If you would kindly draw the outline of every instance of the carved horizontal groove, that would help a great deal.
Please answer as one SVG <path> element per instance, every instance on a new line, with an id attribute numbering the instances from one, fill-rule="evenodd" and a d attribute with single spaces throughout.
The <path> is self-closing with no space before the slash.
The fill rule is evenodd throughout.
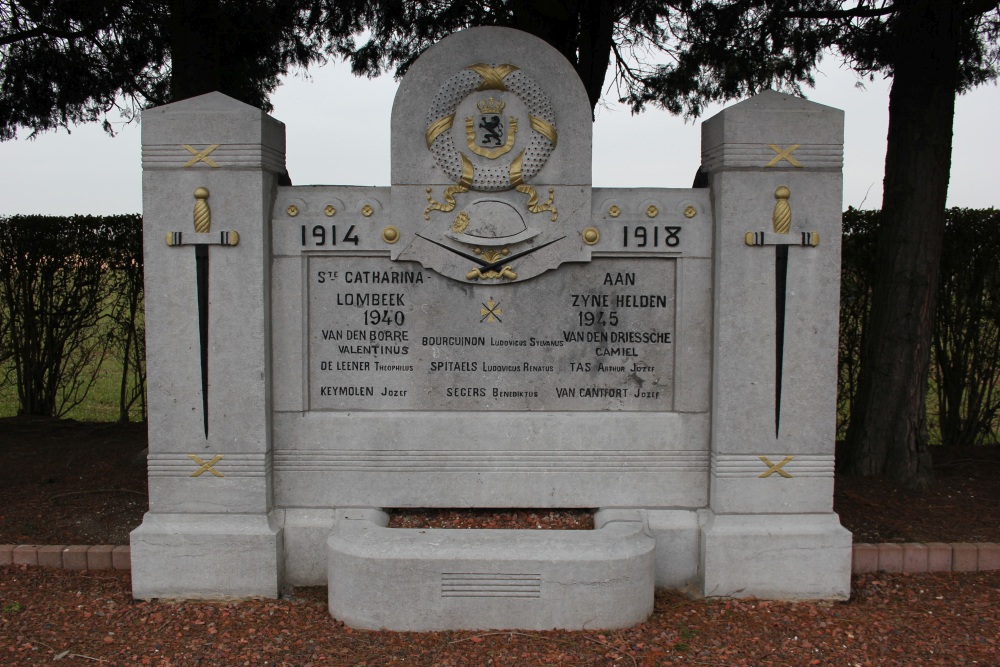
<path id="1" fill-rule="evenodd" d="M 664 452 L 615 450 L 599 452 L 561 451 L 515 451 L 495 453 L 470 450 L 448 451 L 407 450 L 401 451 L 383 450 L 367 451 L 363 450 L 309 451 L 296 450 L 275 452 L 275 469 L 280 472 L 330 472 L 343 471 L 388 472 L 407 471 L 484 472 L 705 472 L 708 468 L 708 454 L 704 452 Z"/>
<path id="2" fill-rule="evenodd" d="M 266 471 L 244 471 L 227 468 L 216 467 L 215 469 L 224 477 L 239 478 L 262 478 L 267 475 Z M 149 470 L 149 477 L 188 477 L 192 471 L 197 469 L 197 465 L 194 469 L 171 469 Z"/>
<path id="3" fill-rule="evenodd" d="M 283 152 L 270 147 L 258 144 L 222 144 L 205 157 L 220 166 L 217 168 L 235 168 L 240 169 L 261 168 L 273 172 L 283 172 L 285 168 L 285 156 Z M 147 145 L 142 147 L 142 164 L 144 170 L 159 169 L 200 168 L 215 169 L 209 163 L 198 161 L 188 167 L 183 167 L 196 157 L 178 143 L 166 145 Z M 194 149 L 204 148 L 201 144 L 195 144 Z"/>
<path id="4" fill-rule="evenodd" d="M 520 598 L 536 599 L 541 597 L 540 592 L 536 593 L 504 593 L 472 592 L 460 594 L 450 593 L 442 591 L 442 597 L 447 598 Z"/>
<path id="5" fill-rule="evenodd" d="M 223 453 L 223 458 L 213 464 L 214 469 L 225 477 L 240 477 L 253 478 L 269 476 L 272 469 L 272 461 L 264 454 L 229 454 Z M 186 453 L 163 453 L 159 454 L 150 454 L 147 459 L 147 469 L 150 477 L 186 477 L 199 468 L 198 464 L 191 459 Z M 212 459 L 212 454 L 200 455 L 206 462 Z"/>
<path id="6" fill-rule="evenodd" d="M 735 477 L 758 477 L 770 467 L 761 460 L 758 455 L 729 455 L 717 454 L 712 456 L 711 467 L 712 473 L 716 478 Z M 781 469 L 795 477 L 830 478 L 834 477 L 834 457 L 830 455 L 793 455 L 792 459 L 783 465 Z M 786 455 L 767 453 L 765 455 L 775 464 L 781 462 Z"/>
<path id="7" fill-rule="evenodd" d="M 771 167 L 764 167 L 779 155 L 765 144 L 722 144 L 704 151 L 702 155 L 702 165 L 705 172 L 724 168 L 745 167 L 782 169 L 795 167 L 785 159 L 781 159 Z M 791 157 L 802 165 L 802 168 L 843 168 L 843 146 L 838 144 L 833 145 L 815 144 L 804 144 L 790 153 Z"/>
<path id="8" fill-rule="evenodd" d="M 541 594 L 541 575 L 536 573 L 526 574 L 496 573 L 443 573 L 441 577 L 441 597 L 476 597 L 539 598 Z"/>
<path id="9" fill-rule="evenodd" d="M 541 573 L 490 573 L 468 572 L 450 573 L 442 573 L 442 579 L 446 578 L 458 580 L 479 580 L 483 578 L 487 578 L 509 580 L 522 580 L 529 579 L 537 582 L 541 577 Z"/>

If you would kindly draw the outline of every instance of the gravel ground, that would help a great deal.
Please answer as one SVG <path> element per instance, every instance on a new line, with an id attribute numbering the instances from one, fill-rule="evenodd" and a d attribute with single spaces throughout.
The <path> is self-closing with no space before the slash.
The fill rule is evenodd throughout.
<path id="1" fill-rule="evenodd" d="M 633 667 L 671 665 L 769 666 L 966 665 L 1000 666 L 1000 572 L 908 575 L 866 575 L 855 578 L 851 601 L 839 603 L 800 603 L 726 599 L 690 600 L 661 591 L 650 621 L 626 630 L 593 632 L 495 632 L 407 633 L 354 631 L 329 618 L 324 588 L 294 590 L 286 599 L 214 603 L 174 603 L 133 601 L 127 571 L 80 572 L 8 566 L 0 568 L 0 667 L 27 665 L 221 665 L 353 666 L 418 665 L 617 665 Z M 16 418 L 0 420 L 0 544 L 125 544 L 145 509 L 144 425 L 104 425 Z M 936 450 L 938 478 L 930 490 L 918 494 L 883 480 L 836 479 L 835 509 L 858 541 L 1000 541 L 996 510 L 1000 497 L 1000 447 L 984 447 L 966 451 Z M 588 529 L 593 523 L 588 511 L 522 510 L 393 510 L 393 526 Z"/>
<path id="2" fill-rule="evenodd" d="M 356 666 L 417 665 L 605 665 L 609 666 L 716 665 L 741 666 L 1000 665 L 1000 572 L 985 573 L 863 576 L 855 578 L 851 601 L 839 603 L 801 603 L 727 599 L 691 600 L 660 592 L 650 621 L 626 630 L 578 632 L 452 632 L 406 633 L 357 631 L 329 618 L 324 589 L 299 589 L 286 599 L 215 603 L 176 603 L 133 601 L 127 572 L 80 572 L 9 566 L 0 569 L 0 665 L 134 665 L 181 666 L 191 665 Z"/>

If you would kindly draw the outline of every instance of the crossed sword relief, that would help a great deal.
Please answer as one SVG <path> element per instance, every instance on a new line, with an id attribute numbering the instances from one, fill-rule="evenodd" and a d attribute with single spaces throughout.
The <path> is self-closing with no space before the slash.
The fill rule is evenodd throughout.
<path id="1" fill-rule="evenodd" d="M 207 472 L 216 477 L 224 477 L 224 475 L 216 470 L 213 466 L 223 458 L 223 455 L 215 455 L 210 461 L 205 461 L 198 456 L 193 454 L 188 454 L 188 457 L 200 466 L 189 476 L 191 477 L 198 477 L 204 473 Z"/>

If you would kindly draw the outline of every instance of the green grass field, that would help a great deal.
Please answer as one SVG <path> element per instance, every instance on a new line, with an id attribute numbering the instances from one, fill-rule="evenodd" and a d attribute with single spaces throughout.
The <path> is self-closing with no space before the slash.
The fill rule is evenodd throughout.
<path id="1" fill-rule="evenodd" d="M 97 379 L 82 403 L 69 410 L 62 418 L 81 421 L 110 422 L 117 421 L 119 416 L 119 400 L 121 377 L 121 364 L 115 359 L 110 357 L 105 359 L 98 373 Z M 6 377 L 9 370 L 11 374 L 10 381 L 0 386 L 0 417 L 17 416 L 19 405 L 16 386 L 13 381 L 12 369 L 4 368 L 0 372 L 0 377 Z M 130 421 L 142 421 L 141 407 L 136 403 L 130 412 Z"/>

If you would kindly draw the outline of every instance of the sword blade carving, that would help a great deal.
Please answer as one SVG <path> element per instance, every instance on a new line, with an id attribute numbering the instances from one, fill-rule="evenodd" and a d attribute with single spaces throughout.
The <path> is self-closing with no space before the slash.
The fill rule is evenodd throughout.
<path id="1" fill-rule="evenodd" d="M 788 245 L 778 245 L 775 249 L 776 254 L 775 269 L 775 301 L 776 307 L 775 366 L 775 437 L 779 438 L 782 394 L 783 359 L 787 276 L 788 254 Z"/>
<path id="2" fill-rule="evenodd" d="M 775 409 L 774 419 L 776 439 L 780 437 L 780 428 L 783 379 L 783 362 L 785 337 L 789 248 L 791 246 L 815 247 L 819 246 L 819 233 L 815 231 L 806 231 L 790 234 L 791 223 L 790 190 L 785 186 L 780 186 L 774 191 L 775 203 L 772 219 L 773 231 L 747 231 L 744 236 L 744 241 L 747 246 L 775 246 L 775 277 L 774 281 L 775 297 Z"/>
<path id="3" fill-rule="evenodd" d="M 775 302 L 776 322 L 775 339 L 776 343 L 775 354 L 776 365 L 775 388 L 775 438 L 779 438 L 783 372 L 783 351 L 784 347 L 788 252 L 788 245 L 776 245 L 775 276 Z M 791 209 L 789 204 L 790 190 L 785 186 L 779 186 L 774 194 L 776 200 L 772 217 L 773 231 L 779 234 L 788 234 L 791 226 Z"/>
<path id="4" fill-rule="evenodd" d="M 208 403 L 208 338 L 209 316 L 209 246 L 200 244 L 195 247 L 196 263 L 196 275 L 199 329 L 201 382 L 204 432 L 208 439 L 209 418 Z M 194 211 L 194 225 L 196 233 L 209 233 L 211 226 L 211 213 L 207 200 L 209 193 L 206 188 L 200 187 L 194 191 L 195 202 Z"/>
<path id="5" fill-rule="evenodd" d="M 166 244 L 171 247 L 195 245 L 197 301 L 200 356 L 201 386 L 204 434 L 207 440 L 209 431 L 209 414 L 208 399 L 209 377 L 208 367 L 209 345 L 209 280 L 210 272 L 209 268 L 210 246 L 238 246 L 241 235 L 235 230 L 223 231 L 211 234 L 211 213 L 207 200 L 210 192 L 204 187 L 199 187 L 194 190 L 195 203 L 194 208 L 194 234 L 179 231 L 166 233 Z"/>
<path id="6" fill-rule="evenodd" d="M 209 247 L 205 245 L 199 245 L 195 246 L 196 266 L 197 296 L 198 307 L 201 379 L 204 431 L 206 439 L 208 438 L 208 338 L 209 316 Z"/>

